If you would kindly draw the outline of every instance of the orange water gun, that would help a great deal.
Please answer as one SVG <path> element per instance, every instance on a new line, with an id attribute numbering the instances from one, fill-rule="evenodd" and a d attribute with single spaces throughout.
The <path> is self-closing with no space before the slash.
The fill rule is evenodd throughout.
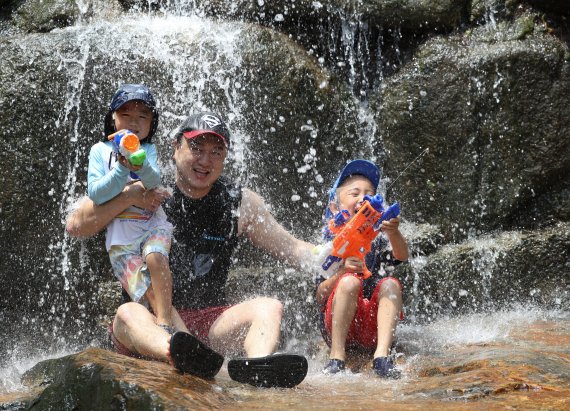
<path id="1" fill-rule="evenodd" d="M 319 255 L 325 255 L 321 268 L 326 272 L 334 265 L 336 267 L 338 262 L 349 257 L 357 257 L 364 261 L 364 258 L 371 249 L 372 242 L 380 232 L 382 222 L 397 217 L 400 213 L 400 208 L 398 203 L 392 204 L 389 208 L 384 211 L 381 205 L 382 201 L 380 196 L 371 197 L 367 196 L 369 198 L 363 203 L 358 212 L 343 225 L 338 225 L 338 219 L 333 219 L 329 221 L 329 231 L 335 236 L 331 242 L 326 245 L 324 250 Z M 364 264 L 364 270 L 361 276 L 365 279 L 370 277 L 371 273 Z M 334 269 L 327 276 L 334 274 Z M 374 203 L 375 207 L 371 205 L 371 201 Z"/>
<path id="2" fill-rule="evenodd" d="M 129 162 L 131 164 L 135 166 L 141 166 L 144 162 L 146 158 L 146 154 L 145 149 L 141 148 L 139 139 L 134 133 L 129 130 L 121 130 L 108 136 L 108 140 L 113 141 L 114 148 L 116 152 L 124 156 Z"/>

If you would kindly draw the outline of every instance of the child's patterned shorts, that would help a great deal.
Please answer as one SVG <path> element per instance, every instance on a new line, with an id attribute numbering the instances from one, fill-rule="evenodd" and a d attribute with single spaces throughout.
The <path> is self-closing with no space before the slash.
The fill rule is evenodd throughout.
<path id="1" fill-rule="evenodd" d="M 137 302 L 143 297 L 151 283 L 150 273 L 145 262 L 147 256 L 152 253 L 159 253 L 168 258 L 171 245 L 171 230 L 160 228 L 153 228 L 137 239 L 132 244 L 124 245 L 113 245 L 109 251 L 109 255 L 114 274 L 119 280 L 133 301 Z"/>

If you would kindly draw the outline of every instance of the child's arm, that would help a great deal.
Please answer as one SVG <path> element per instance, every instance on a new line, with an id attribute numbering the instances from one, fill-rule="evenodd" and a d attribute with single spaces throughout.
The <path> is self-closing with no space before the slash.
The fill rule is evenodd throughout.
<path id="1" fill-rule="evenodd" d="M 141 168 L 136 171 L 136 175 L 137 174 L 141 180 L 145 188 L 148 190 L 155 188 L 159 186 L 161 182 L 160 171 L 158 167 L 157 160 L 158 155 L 157 154 L 156 146 L 153 144 L 145 144 L 143 148 L 145 149 L 146 153 L 146 159 Z"/>
<path id="2" fill-rule="evenodd" d="M 90 151 L 89 157 L 88 176 L 88 195 L 96 205 L 102 204 L 115 197 L 122 192 L 128 180 L 129 173 L 129 169 L 118 163 L 109 173 L 105 174 L 105 161 L 109 161 L 105 156 L 105 146 L 102 142 L 93 146 Z"/>
<path id="3" fill-rule="evenodd" d="M 409 252 L 407 243 L 405 239 L 399 230 L 400 217 L 399 217 L 383 221 L 382 225 L 382 229 L 387 236 L 390 242 L 392 249 L 392 254 L 397 260 L 402 261 L 406 261 L 409 256 Z"/>

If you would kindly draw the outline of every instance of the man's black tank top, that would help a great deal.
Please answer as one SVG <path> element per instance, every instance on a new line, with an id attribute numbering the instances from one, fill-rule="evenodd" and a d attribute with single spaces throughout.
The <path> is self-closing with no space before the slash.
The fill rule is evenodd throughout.
<path id="1" fill-rule="evenodd" d="M 173 306 L 179 309 L 195 309 L 226 304 L 225 286 L 233 252 L 238 242 L 238 211 L 241 200 L 241 187 L 229 183 L 224 179 L 218 179 L 206 196 L 197 200 L 189 199 L 176 186 L 173 195 L 166 204 L 164 208 L 169 220 L 174 226 L 174 232 L 170 258 L 170 267 L 173 278 Z"/>

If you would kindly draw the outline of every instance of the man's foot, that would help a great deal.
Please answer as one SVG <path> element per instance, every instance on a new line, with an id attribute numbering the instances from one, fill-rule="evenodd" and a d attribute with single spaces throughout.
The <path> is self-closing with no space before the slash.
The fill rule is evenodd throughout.
<path id="1" fill-rule="evenodd" d="M 378 357 L 373 360 L 373 369 L 375 373 L 379 376 L 383 378 L 399 379 L 401 377 L 401 373 L 395 366 L 391 358 L 389 357 Z"/>
<path id="2" fill-rule="evenodd" d="M 276 354 L 258 358 L 239 358 L 233 359 L 228 362 L 228 372 L 231 378 L 237 382 L 246 383 L 254 386 L 267 388 L 272 387 L 291 388 L 302 382 L 306 375 L 308 370 L 308 364 L 306 358 L 300 355 L 286 354 Z"/>
<path id="3" fill-rule="evenodd" d="M 190 334 L 180 331 L 176 331 L 172 336 L 170 342 L 170 354 L 176 368 L 182 372 L 205 378 L 212 378 L 217 374 L 223 363 L 224 357 L 207 346 Z"/>
<path id="4" fill-rule="evenodd" d="M 337 359 L 330 359 L 328 363 L 323 370 L 323 373 L 329 375 L 336 374 L 340 372 L 345 370 L 345 361 Z"/>

